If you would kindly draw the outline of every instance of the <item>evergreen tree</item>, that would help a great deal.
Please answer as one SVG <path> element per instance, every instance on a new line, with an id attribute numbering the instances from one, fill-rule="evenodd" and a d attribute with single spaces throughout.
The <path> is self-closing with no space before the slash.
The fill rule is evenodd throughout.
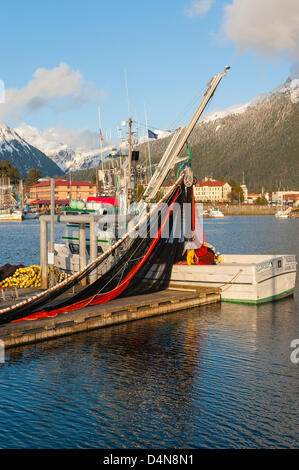
<path id="1" fill-rule="evenodd" d="M 5 178 L 9 178 L 11 183 L 13 184 L 17 184 L 19 182 L 20 178 L 19 172 L 17 168 L 13 166 L 10 160 L 3 160 L 0 165 L 0 177 Z"/>
<path id="2" fill-rule="evenodd" d="M 244 194 L 242 188 L 238 185 L 234 179 L 230 179 L 228 183 L 229 183 L 232 189 L 230 194 L 230 198 L 232 202 L 233 201 L 236 200 L 240 202 L 244 202 Z"/>
<path id="3" fill-rule="evenodd" d="M 25 183 L 28 186 L 36 185 L 41 177 L 41 171 L 36 169 L 37 168 L 31 168 L 28 173 L 26 178 Z"/>

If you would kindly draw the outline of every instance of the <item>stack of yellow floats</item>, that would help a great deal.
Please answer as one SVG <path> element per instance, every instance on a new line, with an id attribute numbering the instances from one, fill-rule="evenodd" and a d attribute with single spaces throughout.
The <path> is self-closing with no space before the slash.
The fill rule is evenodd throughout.
<path id="1" fill-rule="evenodd" d="M 40 266 L 36 265 L 32 265 L 30 266 L 17 269 L 13 275 L 6 278 L 0 283 L 0 287 L 12 287 L 25 288 L 40 287 L 41 274 L 40 273 Z M 54 271 L 56 283 L 61 282 L 68 276 L 66 273 L 59 272 L 57 268 L 54 267 Z M 49 274 L 49 268 L 48 270 L 48 276 Z"/>
<path id="2" fill-rule="evenodd" d="M 13 275 L 6 278 L 0 283 L 0 287 L 13 287 L 15 286 L 19 288 L 40 287 L 40 267 L 37 265 L 33 265 L 17 269 Z"/>

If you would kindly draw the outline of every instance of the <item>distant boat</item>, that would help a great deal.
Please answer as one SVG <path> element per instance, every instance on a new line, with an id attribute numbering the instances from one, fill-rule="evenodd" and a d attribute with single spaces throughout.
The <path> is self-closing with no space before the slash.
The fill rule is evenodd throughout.
<path id="1" fill-rule="evenodd" d="M 209 209 L 208 212 L 208 216 L 211 217 L 216 218 L 220 218 L 224 217 L 224 215 L 216 206 L 215 208 Z"/>
<path id="2" fill-rule="evenodd" d="M 9 209 L 0 209 L 0 222 L 20 221 L 24 220 L 23 219 L 23 214 L 22 210 L 7 208 Z"/>
<path id="3" fill-rule="evenodd" d="M 275 217 L 278 218 L 282 219 L 286 219 L 290 217 L 290 215 L 292 208 L 289 207 L 287 210 L 280 210 L 275 213 Z"/>
<path id="4" fill-rule="evenodd" d="M 38 210 L 31 207 L 30 204 L 25 204 L 23 208 L 23 218 L 24 220 L 33 219 L 38 219 L 40 215 L 39 211 Z"/>
<path id="5" fill-rule="evenodd" d="M 25 220 L 34 219 L 38 219 L 40 215 L 37 211 L 31 210 L 24 210 L 23 215 L 23 219 Z"/>

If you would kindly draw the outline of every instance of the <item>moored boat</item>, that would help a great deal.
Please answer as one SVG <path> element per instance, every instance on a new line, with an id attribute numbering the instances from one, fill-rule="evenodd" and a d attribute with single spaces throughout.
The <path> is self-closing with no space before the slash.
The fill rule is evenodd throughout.
<path id="1" fill-rule="evenodd" d="M 202 286 L 219 287 L 221 291 L 221 299 L 225 302 L 250 303 L 257 304 L 265 302 L 277 300 L 293 294 L 295 288 L 296 274 L 296 259 L 295 255 L 242 255 L 222 254 L 220 262 L 210 265 L 198 265 L 176 264 L 173 267 L 170 282 L 170 286 L 180 288 L 191 289 L 197 286 Z"/>
<path id="2" fill-rule="evenodd" d="M 275 213 L 275 217 L 277 218 L 284 219 L 288 219 L 290 216 L 291 210 L 293 209 L 289 208 L 288 209 L 284 211 L 285 210 L 280 210 Z"/>
<path id="3" fill-rule="evenodd" d="M 23 214 L 22 210 L 14 209 L 1 209 L 0 212 L 0 222 L 20 221 L 24 220 L 23 219 Z"/>
<path id="4" fill-rule="evenodd" d="M 26 220 L 31 220 L 38 219 L 40 215 L 39 212 L 38 212 L 34 210 L 24 210 L 23 213 L 23 219 Z"/>
<path id="5" fill-rule="evenodd" d="M 217 218 L 223 218 L 224 216 L 224 214 L 220 211 L 218 207 L 213 207 L 215 208 L 212 208 L 208 210 L 208 214 L 206 214 L 210 217 Z"/>

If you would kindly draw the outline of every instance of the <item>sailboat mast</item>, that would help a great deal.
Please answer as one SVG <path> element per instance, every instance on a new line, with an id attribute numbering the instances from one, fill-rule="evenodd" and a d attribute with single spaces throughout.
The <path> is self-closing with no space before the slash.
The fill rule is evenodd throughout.
<path id="1" fill-rule="evenodd" d="M 100 105 L 98 108 L 98 115 L 99 125 L 100 137 L 101 155 L 101 161 L 102 173 L 104 180 L 103 182 L 104 186 L 104 190 L 105 188 L 105 171 L 103 155 L 103 140 L 102 133 L 101 120 Z"/>

